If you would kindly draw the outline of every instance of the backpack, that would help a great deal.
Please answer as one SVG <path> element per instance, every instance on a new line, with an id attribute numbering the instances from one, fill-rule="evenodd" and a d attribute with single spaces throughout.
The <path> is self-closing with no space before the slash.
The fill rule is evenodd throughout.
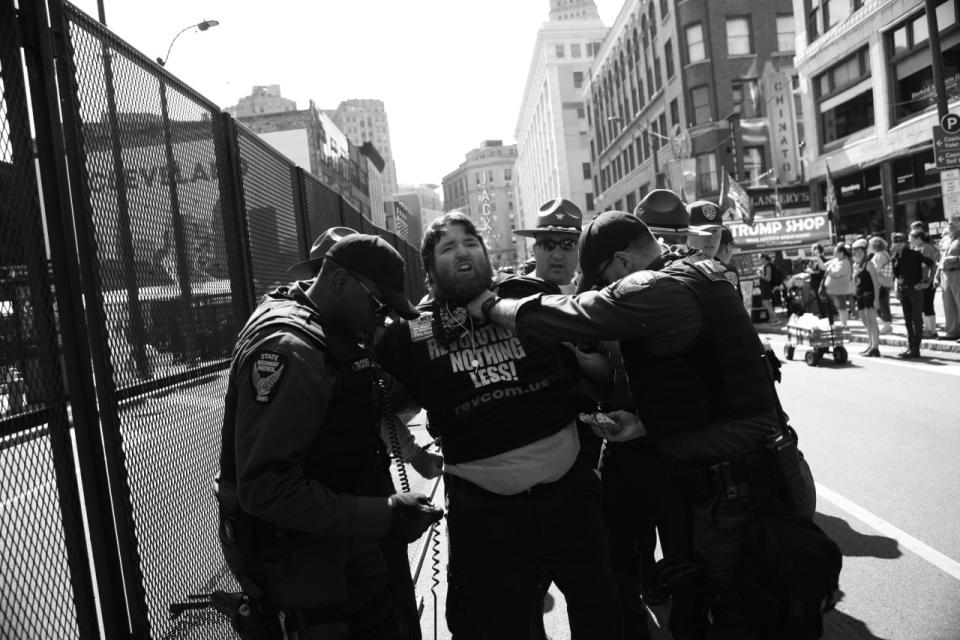
<path id="1" fill-rule="evenodd" d="M 761 515 L 757 520 L 745 527 L 742 533 L 741 560 L 733 571 L 740 611 L 746 624 L 764 637 L 792 640 L 819 638 L 823 635 L 823 613 L 834 606 L 843 557 L 839 548 L 812 519 L 797 515 L 779 514 Z"/>
<path id="2" fill-rule="evenodd" d="M 783 284 L 783 277 L 782 273 L 776 264 L 770 262 L 771 270 L 770 283 L 771 287 L 775 287 L 779 286 Z"/>

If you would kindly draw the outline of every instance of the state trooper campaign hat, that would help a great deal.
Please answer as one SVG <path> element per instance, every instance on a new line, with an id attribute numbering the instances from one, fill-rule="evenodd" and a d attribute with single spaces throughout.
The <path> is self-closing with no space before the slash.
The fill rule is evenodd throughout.
<path id="1" fill-rule="evenodd" d="M 569 234 L 579 236 L 581 232 L 582 218 L 582 211 L 571 201 L 564 198 L 555 198 L 545 203 L 541 206 L 537 215 L 537 224 L 535 229 L 518 229 L 513 232 L 516 236 L 529 237 L 534 237 L 536 233 L 548 232 Z"/>
<path id="2" fill-rule="evenodd" d="M 690 229 L 689 222 L 690 216 L 681 199 L 672 191 L 665 189 L 655 189 L 645 196 L 637 205 L 634 211 L 634 215 L 647 225 L 654 235 L 670 234 L 689 235 L 710 235 L 707 233 Z"/>
<path id="3" fill-rule="evenodd" d="M 308 259 L 297 263 L 288 268 L 288 272 L 303 278 L 311 278 L 316 275 L 328 250 L 338 241 L 344 237 L 358 233 L 355 229 L 344 227 L 331 227 L 318 236 L 311 247 Z"/>
<path id="4" fill-rule="evenodd" d="M 637 216 L 623 211 L 607 211 L 600 214 L 587 224 L 581 235 L 579 245 L 579 260 L 581 275 L 577 284 L 577 294 L 593 288 L 602 265 L 617 252 L 624 249 L 643 232 L 646 226 Z"/>
<path id="5" fill-rule="evenodd" d="M 689 229 L 701 232 L 710 232 L 724 228 L 721 215 L 723 210 L 716 204 L 710 201 L 704 200 L 698 200 L 687 205 L 686 208 L 689 215 Z"/>

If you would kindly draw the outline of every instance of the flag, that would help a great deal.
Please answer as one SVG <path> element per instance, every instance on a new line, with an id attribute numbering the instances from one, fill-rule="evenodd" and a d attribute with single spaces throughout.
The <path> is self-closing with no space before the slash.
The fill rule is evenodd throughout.
<path id="1" fill-rule="evenodd" d="M 838 205 L 836 194 L 831 172 L 830 173 L 829 165 L 825 163 L 826 167 L 826 187 L 825 204 L 829 220 L 834 223 L 837 221 Z"/>
<path id="2" fill-rule="evenodd" d="M 754 214 L 750 197 L 742 186 L 730 177 L 729 172 L 723 172 L 720 200 L 722 206 L 730 209 L 734 213 L 733 218 L 752 226 L 754 222 Z"/>

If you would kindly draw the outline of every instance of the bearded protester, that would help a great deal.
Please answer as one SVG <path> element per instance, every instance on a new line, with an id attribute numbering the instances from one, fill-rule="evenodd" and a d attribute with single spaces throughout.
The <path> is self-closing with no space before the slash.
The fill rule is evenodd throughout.
<path id="1" fill-rule="evenodd" d="M 642 220 L 625 212 L 610 211 L 598 215 L 583 231 L 579 245 L 582 276 L 576 296 L 532 295 L 520 300 L 499 298 L 495 292 L 484 291 L 468 304 L 472 317 L 487 319 L 526 338 L 565 340 L 618 339 L 636 410 L 612 412 L 607 441 L 649 440 L 662 464 L 658 526 L 664 557 L 658 564 L 653 581 L 672 597 L 670 628 L 676 638 L 820 638 L 823 606 L 835 593 L 842 559 L 838 548 L 812 521 L 816 498 L 811 475 L 796 447 L 796 436 L 780 406 L 763 346 L 746 312 L 719 264 L 696 255 L 670 261 Z"/>
<path id="2" fill-rule="evenodd" d="M 377 357 L 386 371 L 402 384 L 408 399 L 426 409 L 432 435 L 439 435 L 443 447 L 449 553 L 446 618 L 454 638 L 527 638 L 541 612 L 543 576 L 550 576 L 566 598 L 572 638 L 622 638 L 620 611 L 601 514 L 599 479 L 586 465 L 578 464 L 579 445 L 576 422 L 580 407 L 575 362 L 567 349 L 556 343 L 521 339 L 501 327 L 472 320 L 464 304 L 492 286 L 492 270 L 485 245 L 468 215 L 452 211 L 432 222 L 424 236 L 420 254 L 434 298 L 420 306 L 420 318 L 391 324 L 377 346 Z M 498 284 L 499 295 L 517 297 L 551 289 L 541 280 L 515 276 Z"/>

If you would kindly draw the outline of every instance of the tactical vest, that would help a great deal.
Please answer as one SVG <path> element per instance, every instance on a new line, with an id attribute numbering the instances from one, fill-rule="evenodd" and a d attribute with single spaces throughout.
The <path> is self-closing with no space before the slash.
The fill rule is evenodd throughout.
<path id="1" fill-rule="evenodd" d="M 703 311 L 703 328 L 695 340 L 682 352 L 664 355 L 651 353 L 640 341 L 622 341 L 621 348 L 638 414 L 650 435 L 657 437 L 705 426 L 717 420 L 768 414 L 776 415 L 777 408 L 763 347 L 736 291 L 723 275 L 723 267 L 714 261 L 695 256 L 673 262 L 659 272 L 680 282 L 696 295 Z"/>
<path id="2" fill-rule="evenodd" d="M 244 361 L 268 338 L 279 330 L 292 331 L 325 353 L 338 369 L 338 385 L 331 396 L 324 421 L 316 425 L 317 433 L 304 462 L 305 477 L 323 484 L 336 493 L 356 493 L 378 466 L 380 444 L 377 405 L 374 392 L 376 370 L 372 358 L 352 340 L 332 327 L 322 326 L 320 318 L 295 289 L 281 287 L 268 294 L 240 333 L 231 364 L 230 384 L 226 398 L 221 459 L 221 482 L 236 484 L 234 438 L 237 394 L 248 392 L 244 386 L 247 382 L 238 378 L 237 373 Z"/>

